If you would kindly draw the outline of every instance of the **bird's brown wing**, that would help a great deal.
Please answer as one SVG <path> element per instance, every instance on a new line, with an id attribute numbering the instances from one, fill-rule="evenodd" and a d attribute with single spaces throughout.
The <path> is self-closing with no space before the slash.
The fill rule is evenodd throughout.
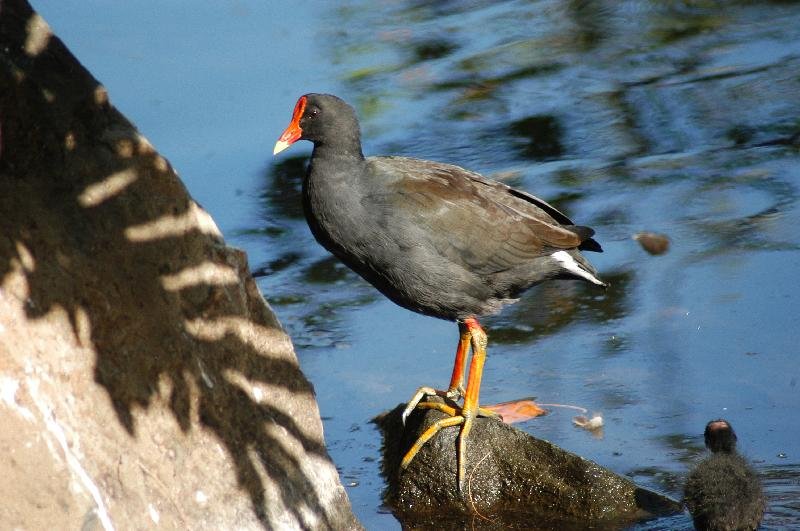
<path id="1" fill-rule="evenodd" d="M 592 235 L 573 230 L 571 225 L 563 226 L 551 213 L 571 224 L 568 218 L 544 201 L 453 165 L 396 157 L 369 158 L 373 175 L 381 175 L 380 182 L 375 182 L 365 200 L 384 203 L 386 229 L 402 238 L 413 232 L 415 241 L 424 241 L 441 255 L 479 274 L 488 274 L 509 270 L 561 249 L 575 248 Z"/>

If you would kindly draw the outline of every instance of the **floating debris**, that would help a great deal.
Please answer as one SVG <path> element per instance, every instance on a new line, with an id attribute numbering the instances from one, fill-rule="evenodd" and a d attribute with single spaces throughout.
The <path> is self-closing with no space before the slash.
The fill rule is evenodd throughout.
<path id="1" fill-rule="evenodd" d="M 645 251 L 652 255 L 660 255 L 666 253 L 669 249 L 670 242 L 668 237 L 662 234 L 647 232 L 639 232 L 641 233 L 634 234 L 632 238 L 637 241 Z"/>
<path id="2" fill-rule="evenodd" d="M 599 413 L 593 413 L 592 417 L 587 417 L 588 409 L 578 406 L 566 404 L 539 404 L 540 406 L 573 409 L 581 412 L 582 414 L 572 418 L 573 424 L 584 429 L 591 432 L 593 437 L 602 439 L 603 435 L 603 431 L 602 429 L 604 424 L 602 415 Z"/>
<path id="3" fill-rule="evenodd" d="M 603 417 L 599 414 L 596 413 L 590 418 L 586 416 L 582 415 L 577 416 L 572 419 L 574 424 L 579 427 L 583 428 L 587 430 L 592 431 L 598 430 L 604 426 Z"/>
<path id="4" fill-rule="evenodd" d="M 510 424 L 525 421 L 539 416 L 546 415 L 547 411 L 534 402 L 535 397 L 528 397 L 526 398 L 509 401 L 483 407 L 500 415 L 505 423 Z"/>

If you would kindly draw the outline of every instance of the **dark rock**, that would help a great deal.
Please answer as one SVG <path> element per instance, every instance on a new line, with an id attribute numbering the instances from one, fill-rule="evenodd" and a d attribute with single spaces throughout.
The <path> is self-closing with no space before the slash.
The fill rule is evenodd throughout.
<path id="1" fill-rule="evenodd" d="M 226 246 L 211 217 L 194 202 L 169 164 L 110 103 L 106 91 L 77 61 L 44 22 L 23 0 L 2 0 L 0 18 L 0 455 L 0 528 L 61 529 L 144 529 L 344 529 L 358 527 L 334 466 L 325 450 L 321 421 L 311 385 L 301 373 L 290 340 L 259 293 L 242 252 Z"/>
<path id="2" fill-rule="evenodd" d="M 678 512 L 682 509 L 678 502 L 644 489 L 598 465 L 496 420 L 477 418 L 467 441 L 466 479 L 463 493 L 458 490 L 456 476 L 456 438 L 458 429 L 444 428 L 422 448 L 407 470 L 401 472 L 399 465 L 404 453 L 428 426 L 445 415 L 435 410 L 417 410 L 409 416 L 405 430 L 400 417 L 404 404 L 374 420 L 382 430 L 384 447 L 383 472 L 387 480 L 386 500 L 400 520 L 409 527 L 455 527 L 478 524 L 482 527 L 561 529 L 585 528 L 587 524 L 616 527 L 624 523 Z"/>

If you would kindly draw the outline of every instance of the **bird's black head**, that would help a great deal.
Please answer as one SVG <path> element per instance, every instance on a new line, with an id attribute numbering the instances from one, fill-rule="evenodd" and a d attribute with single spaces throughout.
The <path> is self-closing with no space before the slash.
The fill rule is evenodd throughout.
<path id="1" fill-rule="evenodd" d="M 291 122 L 279 139 L 274 148 L 274 155 L 282 151 L 298 140 L 310 140 L 317 146 L 323 145 L 347 153 L 354 151 L 361 155 L 359 124 L 354 109 L 340 98 L 332 95 L 311 93 L 300 97 L 296 104 Z"/>
<path id="2" fill-rule="evenodd" d="M 737 437 L 730 424 L 725 419 L 718 419 L 709 422 L 705 428 L 704 437 L 706 447 L 713 452 L 733 453 L 736 448 Z"/>

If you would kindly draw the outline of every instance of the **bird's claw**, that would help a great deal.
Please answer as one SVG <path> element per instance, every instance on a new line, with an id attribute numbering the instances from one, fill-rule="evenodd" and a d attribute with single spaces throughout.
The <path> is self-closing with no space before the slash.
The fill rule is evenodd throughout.
<path id="1" fill-rule="evenodd" d="M 450 388 L 445 394 L 445 398 L 458 402 L 464 396 L 465 392 L 464 388 L 461 386 L 454 388 Z"/>
<path id="2" fill-rule="evenodd" d="M 442 392 L 430 387 L 419 387 L 407 404 L 402 414 L 402 422 L 404 426 L 408 417 L 424 397 L 443 394 Z"/>
<path id="3" fill-rule="evenodd" d="M 425 397 L 432 396 L 438 396 L 450 401 L 457 402 L 462 399 L 465 394 L 465 390 L 460 386 L 443 391 L 431 387 L 425 386 L 418 389 L 409 401 L 403 411 L 401 418 L 404 426 L 408 417 L 420 404 Z"/>

